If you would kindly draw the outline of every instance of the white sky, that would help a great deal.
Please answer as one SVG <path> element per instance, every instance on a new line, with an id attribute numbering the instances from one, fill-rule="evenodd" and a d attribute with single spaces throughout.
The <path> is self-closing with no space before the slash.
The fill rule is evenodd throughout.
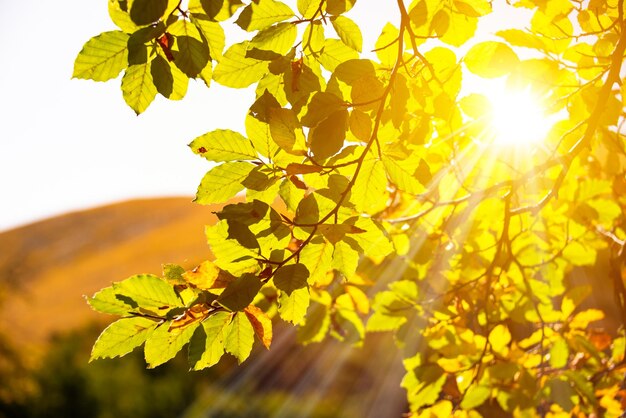
<path id="1" fill-rule="evenodd" d="M 90 37 L 115 27 L 108 17 L 106 0 L 87 1 L 69 0 L 62 2 L 35 0 L 10 1 L 0 0 L 0 37 L 2 44 L 0 64 L 0 231 L 53 215 L 135 197 L 174 195 L 193 195 L 202 176 L 208 168 L 208 163 L 192 153 L 186 145 L 195 137 L 215 128 L 239 129 L 243 124 L 242 105 L 247 107 L 253 100 L 253 91 L 225 89 L 215 83 L 209 90 L 198 82 L 191 81 L 187 96 L 181 102 L 171 102 L 159 96 L 146 112 L 138 117 L 124 103 L 119 86 L 119 79 L 105 83 L 70 79 L 76 54 Z M 354 9 L 364 11 L 377 0 L 361 0 Z"/>
<path id="2" fill-rule="evenodd" d="M 84 1 L 0 0 L 0 38 L 2 42 L 0 65 L 0 220 L 0 231 L 64 212 L 136 197 L 176 195 L 193 195 L 202 176 L 209 167 L 208 162 L 194 155 L 186 145 L 195 137 L 216 128 L 240 129 L 243 125 L 243 108 L 253 102 L 253 91 L 223 88 L 215 83 L 208 90 L 202 83 L 191 81 L 186 98 L 175 103 L 158 96 L 146 112 L 138 117 L 123 101 L 118 79 L 103 83 L 70 79 L 75 57 L 88 39 L 104 31 L 116 29 L 108 17 L 106 0 Z M 365 48 L 371 48 L 385 21 L 397 20 L 395 2 L 391 1 L 386 11 L 379 0 L 359 0 L 350 15 L 362 25 Z"/>

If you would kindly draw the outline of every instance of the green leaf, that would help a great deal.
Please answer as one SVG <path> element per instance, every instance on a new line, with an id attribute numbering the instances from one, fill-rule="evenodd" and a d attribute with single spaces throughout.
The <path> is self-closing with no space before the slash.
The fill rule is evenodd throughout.
<path id="1" fill-rule="evenodd" d="M 224 86 L 235 88 L 245 88 L 258 81 L 268 72 L 268 62 L 246 57 L 246 52 L 248 49 L 248 42 L 247 42 L 232 45 L 225 53 L 213 72 L 213 79 Z"/>
<path id="2" fill-rule="evenodd" d="M 121 31 L 109 31 L 92 38 L 85 44 L 75 60 L 73 74 L 73 78 L 86 79 L 90 79 L 96 81 L 106 81 L 118 76 L 122 70 L 126 68 L 128 64 L 128 50 L 127 43 L 130 36 Z"/>
<path id="3" fill-rule="evenodd" d="M 145 342 L 159 322 L 151 319 L 140 317 L 134 317 L 132 318 L 124 318 L 117 321 L 108 326 L 100 335 L 94 345 L 91 354 L 90 361 L 100 358 L 112 358 L 126 355 Z"/>
<path id="4" fill-rule="evenodd" d="M 122 79 L 122 90 L 124 99 L 129 106 L 138 114 L 143 113 L 154 99 L 157 93 L 152 77 L 150 69 L 150 63 L 129 66 Z"/>
<path id="5" fill-rule="evenodd" d="M 297 0 L 297 8 L 303 18 L 307 19 L 311 19 L 314 15 L 318 9 L 320 4 L 319 0 Z"/>
<path id="6" fill-rule="evenodd" d="M 292 109 L 276 108 L 270 109 L 269 125 L 271 137 L 276 144 L 286 152 L 296 155 L 304 155 L 306 152 L 306 141 L 296 114 Z"/>
<path id="7" fill-rule="evenodd" d="M 408 193 L 415 194 L 423 192 L 425 188 L 423 184 L 421 184 L 415 176 L 415 173 L 418 167 L 415 165 L 415 161 L 411 158 L 397 159 L 383 154 L 382 162 L 389 178 L 396 186 L 399 189 Z"/>
<path id="8" fill-rule="evenodd" d="M 146 340 L 144 348 L 144 356 L 149 368 L 154 368 L 174 358 L 179 351 L 189 342 L 200 323 L 196 322 L 186 327 L 169 329 L 170 322 L 166 322 L 157 327 Z"/>
<path id="9" fill-rule="evenodd" d="M 414 372 L 419 383 L 417 387 L 417 390 L 409 392 L 409 398 L 412 408 L 418 408 L 435 403 L 438 398 L 442 388 L 446 380 L 446 375 L 443 369 L 436 365 L 426 365 L 419 368 Z"/>
<path id="10" fill-rule="evenodd" d="M 386 199 L 382 199 L 386 196 L 387 180 L 384 164 L 379 160 L 372 158 L 366 158 L 363 164 L 360 172 L 351 191 L 350 201 L 355 204 L 356 211 L 370 214 L 374 214 L 382 210 L 386 207 Z"/>
<path id="11" fill-rule="evenodd" d="M 139 25 L 147 25 L 157 21 L 163 17 L 168 5 L 168 0 L 133 0 L 130 4 L 130 16 L 133 22 Z"/>
<path id="12" fill-rule="evenodd" d="M 174 64 L 185 74 L 190 78 L 194 78 L 198 76 L 211 60 L 209 46 L 203 38 L 195 25 L 185 20 L 179 20 L 169 27 L 168 30 L 175 38 L 175 44 L 172 50 L 172 54 L 174 58 Z"/>
<path id="13" fill-rule="evenodd" d="M 361 32 L 357 24 L 350 19 L 344 16 L 337 16 L 330 19 L 333 27 L 339 36 L 342 42 L 347 46 L 361 53 L 363 40 Z"/>
<path id="14" fill-rule="evenodd" d="M 301 324 L 306 314 L 310 301 L 310 296 L 308 287 L 304 287 L 299 289 L 294 290 L 290 295 L 285 292 L 280 293 L 278 301 L 278 311 L 282 319 L 295 325 Z"/>
<path id="15" fill-rule="evenodd" d="M 225 44 L 225 35 L 224 30 L 219 23 L 211 21 L 206 15 L 191 15 L 191 21 L 202 35 L 206 39 L 208 43 L 211 58 L 220 61 L 223 55 Z"/>
<path id="16" fill-rule="evenodd" d="M 217 300 L 219 304 L 232 311 L 241 311 L 249 305 L 250 305 L 263 285 L 258 277 L 253 274 L 245 274 L 229 284 Z"/>
<path id="17" fill-rule="evenodd" d="M 237 312 L 232 318 L 231 322 L 227 326 L 225 330 L 225 335 L 224 346 L 226 351 L 236 357 L 239 365 L 249 357 L 254 341 L 254 330 L 250 321 L 244 312 Z"/>
<path id="18" fill-rule="evenodd" d="M 288 19 L 294 16 L 294 13 L 289 6 L 279 1 L 271 0 L 259 0 L 252 2 L 243 10 L 235 23 L 245 30 L 249 31 L 262 30 L 274 24 Z"/>
<path id="19" fill-rule="evenodd" d="M 564 372 L 564 376 L 571 382 L 573 383 L 576 390 L 579 394 L 583 396 L 585 403 L 589 403 L 594 406 L 597 406 L 598 402 L 595 395 L 593 385 L 581 371 L 568 370 Z"/>
<path id="20" fill-rule="evenodd" d="M 255 334 L 266 348 L 269 349 L 273 338 L 272 320 L 268 315 L 259 308 L 253 305 L 249 305 L 244 311 L 253 328 Z"/>
<path id="21" fill-rule="evenodd" d="M 273 277 L 273 281 L 277 288 L 285 292 L 289 295 L 295 290 L 303 288 L 307 286 L 307 280 L 309 276 L 309 271 L 305 265 L 300 263 L 296 263 L 283 266 L 277 269 Z"/>
<path id="22" fill-rule="evenodd" d="M 229 272 L 234 275 L 239 275 L 248 272 L 255 271 L 258 267 L 258 261 L 254 258 L 258 257 L 256 252 L 243 246 L 235 239 L 230 239 L 229 229 L 227 221 L 221 221 L 214 225 L 206 227 L 205 232 L 212 251 L 216 258 L 215 263 L 218 267 Z"/>
<path id="23" fill-rule="evenodd" d="M 195 15 L 201 14 L 205 13 L 209 19 L 218 22 L 226 20 L 233 16 L 244 3 L 240 0 L 189 0 L 189 10 Z"/>
<path id="24" fill-rule="evenodd" d="M 326 0 L 326 11 L 330 14 L 334 15 L 338 15 L 344 13 L 348 11 L 353 7 L 357 0 Z"/>
<path id="25" fill-rule="evenodd" d="M 272 159 L 280 152 L 280 149 L 271 136 L 270 124 L 261 121 L 249 114 L 245 120 L 245 124 L 246 132 L 256 151 L 263 156 Z"/>
<path id="26" fill-rule="evenodd" d="M 306 317 L 305 323 L 298 328 L 297 335 L 298 342 L 305 344 L 322 341 L 328 332 L 330 327 L 331 319 L 327 307 L 321 304 L 315 302 L 310 304 Z"/>
<path id="27" fill-rule="evenodd" d="M 127 0 L 108 0 L 108 9 L 109 15 L 112 21 L 121 29 L 126 33 L 133 33 L 139 29 L 137 25 L 133 22 L 128 12 L 127 5 Z"/>
<path id="28" fill-rule="evenodd" d="M 139 274 L 131 277 L 121 282 L 113 284 L 113 288 L 118 295 L 127 303 L 135 303 L 141 308 L 161 310 L 181 306 L 181 302 L 171 285 L 162 279 L 156 276 L 147 274 Z"/>
<path id="29" fill-rule="evenodd" d="M 238 160 L 251 160 L 257 158 L 257 154 L 250 141 L 239 133 L 231 130 L 219 130 L 219 129 L 207 133 L 194 139 L 189 145 L 194 153 L 197 154 L 210 161 L 219 162 L 224 162 Z"/>
<path id="30" fill-rule="evenodd" d="M 510 44 L 514 46 L 523 47 L 541 50 L 543 51 L 546 50 L 546 46 L 540 37 L 531 33 L 518 29 L 508 29 L 496 32 L 496 35 L 502 38 Z"/>
<path id="31" fill-rule="evenodd" d="M 92 308 L 96 311 L 103 313 L 123 316 L 134 310 L 133 306 L 127 303 L 125 303 L 123 299 L 118 298 L 116 292 L 113 287 L 107 287 L 98 292 L 92 297 L 86 297 L 87 301 Z"/>
<path id="32" fill-rule="evenodd" d="M 242 183 L 254 167 L 254 165 L 246 162 L 226 162 L 210 170 L 203 178 L 200 184 L 194 201 L 200 204 L 206 205 L 226 202 L 228 200 L 244 189 L 244 187 Z"/>
<path id="33" fill-rule="evenodd" d="M 333 113 L 339 110 L 345 109 L 345 105 L 342 99 L 331 93 L 325 92 L 317 92 L 312 97 L 307 106 L 306 114 L 302 117 L 301 122 L 304 126 L 311 127 L 315 126 L 327 118 Z"/>
<path id="34" fill-rule="evenodd" d="M 217 364 L 224 353 L 225 328 L 231 322 L 231 314 L 227 312 L 217 312 L 202 322 L 202 326 L 197 328 L 190 341 L 189 348 L 189 363 L 192 370 L 200 370 Z"/>
<path id="35" fill-rule="evenodd" d="M 358 52 L 347 46 L 340 39 L 326 39 L 324 44 L 323 51 L 319 58 L 319 61 L 325 69 L 332 72 L 340 64 L 346 61 L 359 58 Z"/>
<path id="36" fill-rule="evenodd" d="M 442 8 L 433 19 L 434 23 L 437 18 L 441 17 L 440 26 L 435 26 L 435 30 L 440 37 L 441 41 L 450 45 L 457 47 L 462 45 L 474 36 L 477 28 L 478 19 L 474 17 L 470 17 L 461 13 L 446 13 Z"/>
<path id="37" fill-rule="evenodd" d="M 345 108 L 334 112 L 329 115 L 310 131 L 308 139 L 310 148 L 316 158 L 322 160 L 330 157 L 338 152 L 343 146 L 346 135 L 348 116 L 348 112 Z"/>
<path id="38" fill-rule="evenodd" d="M 564 367 L 568 364 L 569 354 L 569 348 L 566 340 L 562 338 L 558 338 L 555 342 L 550 349 L 550 360 L 549 360 L 551 368 L 559 369 Z"/>
<path id="39" fill-rule="evenodd" d="M 511 341 L 511 334 L 508 328 L 504 324 L 499 324 L 494 327 L 489 334 L 488 340 L 495 353 L 504 354 L 505 349 Z"/>
<path id="40" fill-rule="evenodd" d="M 282 55 L 286 54 L 292 48 L 297 36 L 297 30 L 296 26 L 290 23 L 277 23 L 279 24 L 267 28 L 259 32 L 249 43 L 249 49 L 256 48 L 261 50 L 272 51 Z"/>
<path id="41" fill-rule="evenodd" d="M 385 233 L 384 228 L 376 221 L 371 218 L 364 217 L 360 217 L 354 222 L 353 226 L 361 232 L 350 235 L 363 251 L 364 254 L 373 257 L 380 258 L 391 254 L 394 250 L 394 248 L 389 237 Z"/>
<path id="42" fill-rule="evenodd" d="M 514 51 L 507 45 L 499 42 L 491 41 L 487 41 L 475 45 L 467 52 L 464 61 L 470 71 L 479 76 L 486 78 L 494 78 L 502 76 L 514 70 L 519 62 L 518 58 Z"/>
<path id="43" fill-rule="evenodd" d="M 355 273 L 359 263 L 360 255 L 358 251 L 354 249 L 351 245 L 344 241 L 342 241 L 335 244 L 334 253 L 333 251 L 332 267 L 345 275 L 343 276 L 350 277 Z"/>
<path id="44" fill-rule="evenodd" d="M 300 262 L 305 265 L 310 274 L 308 278 L 308 283 L 314 285 L 318 282 L 323 281 L 326 277 L 328 273 L 332 268 L 332 259 L 334 246 L 325 240 L 320 238 L 316 238 L 303 248 L 300 253 Z"/>
<path id="45" fill-rule="evenodd" d="M 186 271 L 182 266 L 175 264 L 171 263 L 167 263 L 162 265 L 163 278 L 170 284 L 178 285 L 185 284 L 186 282 L 184 275 Z"/>
<path id="46" fill-rule="evenodd" d="M 181 100 L 185 96 L 187 91 L 189 78 L 176 67 L 171 65 L 166 59 L 159 55 L 154 58 L 151 62 L 151 73 L 153 81 L 158 93 L 171 100 Z"/>
<path id="47" fill-rule="evenodd" d="M 491 393 L 491 389 L 487 387 L 480 385 L 471 385 L 468 389 L 461 403 L 461 407 L 465 410 L 471 410 L 476 408 L 484 403 L 489 397 Z"/>
<path id="48" fill-rule="evenodd" d="M 399 329 L 407 320 L 407 318 L 402 316 L 391 316 L 378 312 L 374 312 L 368 319 L 366 326 L 367 332 L 378 332 L 395 331 Z"/>
<path id="49" fill-rule="evenodd" d="M 397 57 L 397 48 L 395 47 L 399 34 L 398 29 L 390 23 L 387 23 L 383 28 L 381 33 L 375 44 L 376 54 L 381 64 L 391 68 L 394 64 Z"/>

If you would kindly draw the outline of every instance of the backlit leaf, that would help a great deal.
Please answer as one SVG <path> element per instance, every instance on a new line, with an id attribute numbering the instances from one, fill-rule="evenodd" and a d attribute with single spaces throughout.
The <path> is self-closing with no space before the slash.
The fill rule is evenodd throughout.
<path id="1" fill-rule="evenodd" d="M 244 311 L 253 328 L 256 335 L 267 349 L 269 349 L 271 344 L 273 335 L 271 319 L 260 309 L 253 305 L 249 305 Z"/>
<path id="2" fill-rule="evenodd" d="M 505 349 L 511 341 L 511 334 L 507 327 L 503 324 L 499 324 L 493 328 L 489 334 L 488 340 L 492 348 L 496 353 L 503 354 Z"/>
<path id="3" fill-rule="evenodd" d="M 130 36 L 121 31 L 112 31 L 110 32 L 105 32 L 91 39 L 85 44 L 75 60 L 73 74 L 73 78 L 86 79 L 91 79 L 95 81 L 105 81 L 117 77 L 123 69 L 127 68 L 128 62 L 128 50 L 127 43 Z"/>
<path id="4" fill-rule="evenodd" d="M 307 280 L 309 276 L 309 272 L 305 265 L 299 263 L 282 266 L 276 270 L 273 278 L 275 286 L 289 295 L 295 290 L 303 288 L 307 286 Z"/>
<path id="5" fill-rule="evenodd" d="M 471 410 L 476 408 L 481 405 L 489 398 L 491 391 L 489 388 L 481 385 L 471 385 L 465 394 L 461 403 L 461 407 L 465 410 Z"/>
<path id="6" fill-rule="evenodd" d="M 265 29 L 259 32 L 249 43 L 249 48 L 257 48 L 263 50 L 272 51 L 282 55 L 287 53 L 292 47 L 297 35 L 297 30 L 296 26 L 290 23 L 278 23 L 278 24 Z"/>
<path id="7" fill-rule="evenodd" d="M 151 62 L 151 73 L 153 81 L 158 93 L 171 100 L 181 100 L 186 95 L 189 78 L 176 67 L 171 65 L 166 59 L 160 56 L 156 56 Z"/>
<path id="8" fill-rule="evenodd" d="M 562 338 L 558 338 L 555 342 L 550 349 L 550 366 L 554 368 L 560 368 L 565 367 L 568 361 L 569 353 L 569 348 L 566 340 Z"/>
<path id="9" fill-rule="evenodd" d="M 200 15 L 193 15 L 191 20 L 196 26 L 198 30 L 207 41 L 211 58 L 220 61 L 223 55 L 225 44 L 225 37 L 224 30 L 220 24 L 209 20 L 207 17 Z"/>
<path id="10" fill-rule="evenodd" d="M 122 298 L 118 298 L 117 294 L 113 287 L 107 287 L 98 292 L 92 297 L 86 297 L 87 301 L 93 309 L 99 312 L 115 315 L 124 316 L 135 309 L 131 304 L 125 302 Z"/>
<path id="11" fill-rule="evenodd" d="M 234 131 L 218 129 L 207 133 L 193 140 L 189 145 L 193 152 L 210 161 L 221 162 L 240 160 L 249 160 L 257 158 L 257 154 L 249 140 L 239 133 Z"/>
<path id="12" fill-rule="evenodd" d="M 352 276 L 356 271 L 360 257 L 359 252 L 350 245 L 344 241 L 341 241 L 335 244 L 334 249 L 332 263 L 332 267 L 342 273 L 347 277 Z"/>
<path id="13" fill-rule="evenodd" d="M 181 306 L 181 302 L 171 285 L 157 276 L 146 274 L 142 274 L 133 276 L 121 282 L 113 283 L 113 288 L 118 295 L 127 303 L 131 304 L 136 303 L 139 307 L 149 309 L 153 308 L 158 309 L 169 309 L 177 306 Z"/>
<path id="14" fill-rule="evenodd" d="M 337 16 L 331 19 L 331 21 L 333 27 L 339 36 L 342 42 L 349 47 L 361 53 L 363 40 L 360 29 L 356 23 L 350 19 L 344 16 Z"/>
<path id="15" fill-rule="evenodd" d="M 304 324 L 299 327 L 297 334 L 298 341 L 305 344 L 322 341 L 329 330 L 331 320 L 327 307 L 315 302 L 309 306 L 306 316 Z"/>
<path id="16" fill-rule="evenodd" d="M 297 155 L 303 155 L 306 151 L 306 145 L 304 136 L 296 114 L 292 109 L 276 108 L 270 109 L 269 126 L 272 139 L 278 146 L 287 152 Z"/>
<path id="17" fill-rule="evenodd" d="M 326 8 L 327 12 L 334 15 L 338 15 L 344 13 L 348 11 L 353 7 L 357 0 L 327 0 Z"/>
<path id="18" fill-rule="evenodd" d="M 268 70 L 268 62 L 246 57 L 246 52 L 248 48 L 248 42 L 233 45 L 226 51 L 213 72 L 213 77 L 215 81 L 227 87 L 240 88 L 248 87 L 253 83 L 259 81 Z"/>
<path id="19" fill-rule="evenodd" d="M 90 361 L 100 358 L 112 358 L 125 355 L 129 353 L 135 348 L 143 344 L 153 331 L 159 322 L 151 319 L 140 317 L 124 318 L 117 321 L 108 326 L 100 335 L 95 343 L 91 353 Z"/>
<path id="20" fill-rule="evenodd" d="M 304 264 L 310 273 L 308 279 L 309 284 L 314 285 L 318 282 L 323 281 L 332 267 L 333 245 L 325 240 L 321 239 L 314 239 L 310 244 L 303 248 L 300 254 L 300 262 Z"/>
<path id="21" fill-rule="evenodd" d="M 348 111 L 344 109 L 333 112 L 310 131 L 308 139 L 309 145 L 315 157 L 321 160 L 325 159 L 337 153 L 343 146 L 347 127 Z"/>
<path id="22" fill-rule="evenodd" d="M 133 0 L 130 3 L 130 16 L 134 23 L 138 25 L 147 25 L 157 21 L 164 15 L 168 5 L 168 0 Z"/>
<path id="23" fill-rule="evenodd" d="M 196 26 L 185 20 L 179 20 L 169 27 L 168 30 L 175 38 L 175 45 L 172 51 L 174 64 L 184 73 L 190 78 L 194 78 L 198 76 L 209 62 L 211 58 L 208 44 L 201 36 Z"/>
<path id="24" fill-rule="evenodd" d="M 247 359 L 251 352 L 254 341 L 254 329 L 250 321 L 244 312 L 236 312 L 233 316 L 229 324 L 226 326 L 225 331 L 224 347 L 225 351 L 235 356 L 240 364 Z"/>
<path id="25" fill-rule="evenodd" d="M 486 41 L 473 46 L 466 54 L 464 61 L 470 71 L 475 74 L 487 78 L 493 78 L 502 76 L 514 70 L 519 60 L 517 56 L 513 50 L 505 44 L 493 41 Z"/>
<path id="26" fill-rule="evenodd" d="M 122 88 L 123 96 L 127 104 L 138 114 L 143 113 L 154 99 L 157 93 L 152 77 L 149 63 L 134 65 L 129 66 L 122 79 Z"/>
<path id="27" fill-rule="evenodd" d="M 310 300 L 309 289 L 307 287 L 294 290 L 289 296 L 285 291 L 280 293 L 278 304 L 278 310 L 281 318 L 286 321 L 297 325 L 302 322 L 309 306 Z"/>
<path id="28" fill-rule="evenodd" d="M 362 172 L 357 178 L 351 194 L 350 201 L 354 203 L 358 211 L 370 214 L 373 214 L 385 208 L 387 203 L 379 197 L 386 195 L 387 179 L 384 164 L 379 160 L 370 158 L 365 160 L 362 167 Z"/>
<path id="29" fill-rule="evenodd" d="M 414 161 L 408 158 L 404 159 L 383 156 L 382 162 L 386 172 L 391 182 L 395 184 L 397 188 L 403 191 L 414 194 L 421 193 L 424 189 L 424 185 L 422 185 L 414 175 L 417 168 Z"/>
<path id="30" fill-rule="evenodd" d="M 206 205 L 225 202 L 244 189 L 243 182 L 255 165 L 245 162 L 226 162 L 210 170 L 203 178 L 200 184 L 194 201 Z"/>
<path id="31" fill-rule="evenodd" d="M 334 71 L 337 66 L 343 62 L 353 59 L 358 59 L 358 52 L 345 44 L 341 40 L 335 39 L 326 39 L 322 53 L 319 58 L 319 62 L 329 71 Z"/>
<path id="32" fill-rule="evenodd" d="M 224 353 L 225 328 L 230 322 L 231 318 L 231 314 L 226 312 L 217 312 L 201 323 L 201 326 L 196 329 L 189 343 L 189 363 L 192 370 L 199 370 L 216 365 Z"/>
<path id="33" fill-rule="evenodd" d="M 144 348 L 144 356 L 149 368 L 154 368 L 174 358 L 179 351 L 189 342 L 200 322 L 196 322 L 189 326 L 183 328 L 169 329 L 168 323 L 163 323 L 154 330 L 146 340 Z"/>
<path id="34" fill-rule="evenodd" d="M 260 279 L 255 274 L 244 274 L 228 285 L 218 298 L 217 302 L 221 305 L 232 311 L 241 311 L 249 305 L 250 305 L 253 300 L 262 286 Z"/>
<path id="35" fill-rule="evenodd" d="M 242 29 L 249 31 L 261 30 L 271 25 L 288 19 L 294 16 L 293 10 L 283 2 L 272 0 L 259 0 L 249 4 L 241 13 L 236 22 Z"/>

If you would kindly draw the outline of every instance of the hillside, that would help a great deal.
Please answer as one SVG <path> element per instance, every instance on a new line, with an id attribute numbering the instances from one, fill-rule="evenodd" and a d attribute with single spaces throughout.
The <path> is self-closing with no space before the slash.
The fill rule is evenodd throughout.
<path id="1" fill-rule="evenodd" d="M 215 222 L 214 207 L 205 207 L 193 204 L 190 198 L 162 198 L 130 201 L 60 216 L 8 231 L 0 234 L 0 294 L 3 300 L 0 310 L 0 329 L 18 344 L 39 345 L 52 333 L 74 328 L 92 319 L 102 320 L 104 316 L 91 312 L 82 295 L 90 295 L 103 287 L 137 273 L 160 273 L 162 262 L 174 262 L 190 268 L 209 255 L 209 250 L 203 235 L 202 225 Z"/>
<path id="2" fill-rule="evenodd" d="M 136 404 L 136 390 L 149 397 L 158 389 L 157 376 L 168 376 L 170 386 L 179 380 L 191 388 L 189 396 L 176 400 L 183 408 L 175 414 L 187 418 L 201 416 L 293 416 L 293 410 L 307 409 L 314 417 L 396 417 L 406 410 L 405 393 L 397 386 L 404 373 L 396 350 L 376 336 L 369 338 L 364 348 L 358 349 L 332 341 L 303 347 L 295 344 L 294 332 L 290 327 L 278 326 L 270 352 L 257 346 L 252 358 L 239 368 L 228 355 L 219 366 L 207 372 L 214 378 L 207 380 L 204 374 L 188 373 L 184 363 L 161 367 L 155 371 L 146 371 L 140 353 L 109 362 L 99 361 L 88 364 L 89 347 L 96 338 L 94 332 L 102 329 L 112 317 L 93 312 L 84 301 L 84 295 L 90 295 L 103 287 L 137 273 L 160 273 L 162 262 L 174 262 L 188 268 L 211 256 L 201 226 L 215 222 L 216 218 L 211 212 L 218 208 L 193 205 L 187 197 L 131 201 L 64 215 L 9 231 L 0 234 L 0 381 L 10 382 L 4 387 L 0 384 L 0 417 L 30 417 L 29 405 L 42 405 L 45 417 L 66 416 L 83 401 L 96 408 L 94 399 L 104 398 L 96 407 L 108 411 L 102 416 L 116 416 L 112 411 L 118 404 L 107 401 L 108 397 L 126 399 L 125 378 L 141 385 L 129 393 Z M 92 388 L 103 376 L 112 381 L 96 390 Z M 101 325 L 84 327 L 97 320 Z M 259 415 L 257 407 L 268 410 Z M 60 339 L 51 339 L 54 334 L 62 335 Z M 154 416 L 155 410 L 148 414 L 135 416 Z M 84 416 L 98 416 L 92 411 Z M 54 376 L 53 380 L 45 380 L 45 376 Z"/>

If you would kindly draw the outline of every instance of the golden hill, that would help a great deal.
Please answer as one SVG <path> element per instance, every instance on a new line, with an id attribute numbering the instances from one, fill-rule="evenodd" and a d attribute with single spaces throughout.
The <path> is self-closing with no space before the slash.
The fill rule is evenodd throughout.
<path id="1" fill-rule="evenodd" d="M 161 273 L 161 263 L 170 262 L 192 267 L 210 255 L 203 232 L 203 225 L 215 222 L 213 211 L 218 208 L 193 204 L 190 198 L 161 198 L 129 201 L 60 216 L 8 231 L 0 234 L 0 289 L 1 301 L 0 330 L 15 343 L 40 346 L 52 333 L 75 328 L 92 319 L 104 320 L 103 315 L 92 312 L 82 296 L 91 294 L 103 287 L 137 273 Z"/>

